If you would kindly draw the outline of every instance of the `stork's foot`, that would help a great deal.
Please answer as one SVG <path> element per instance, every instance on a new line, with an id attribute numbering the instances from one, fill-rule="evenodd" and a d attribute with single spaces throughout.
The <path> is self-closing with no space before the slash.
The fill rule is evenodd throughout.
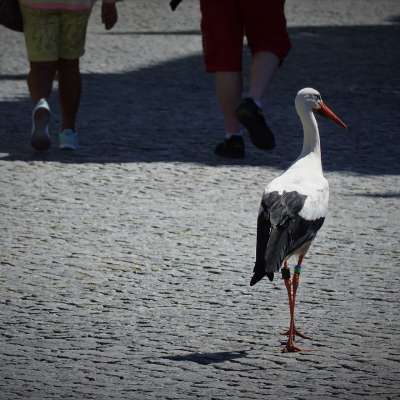
<path id="1" fill-rule="evenodd" d="M 282 348 L 282 353 L 286 353 L 299 352 L 304 351 L 293 343 L 294 342 L 290 343 L 288 342 L 285 347 Z"/>
<path id="2" fill-rule="evenodd" d="M 304 339 L 308 339 L 311 340 L 312 338 L 308 336 L 307 336 L 295 328 L 294 329 L 293 340 L 295 336 L 296 336 L 300 337 Z M 291 330 L 287 330 L 287 331 L 280 333 L 285 336 L 289 336 L 289 331 Z"/>

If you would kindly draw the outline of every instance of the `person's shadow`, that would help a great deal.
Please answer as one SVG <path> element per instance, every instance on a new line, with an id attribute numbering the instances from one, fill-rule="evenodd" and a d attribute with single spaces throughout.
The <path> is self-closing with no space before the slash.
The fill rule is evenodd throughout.
<path id="1" fill-rule="evenodd" d="M 1 127 L 0 156 L 2 160 L 30 160 L 39 159 L 69 163 L 148 162 L 186 162 L 212 165 L 236 163 L 240 165 L 262 165 L 284 168 L 298 156 L 302 141 L 302 129 L 294 108 L 294 97 L 300 88 L 310 86 L 320 91 L 324 100 L 350 127 L 348 132 L 329 122 L 319 119 L 324 169 L 328 171 L 338 171 L 367 174 L 400 174 L 400 115 L 398 108 L 400 101 L 400 82 L 398 42 L 400 25 L 394 24 L 385 26 L 317 27 L 289 29 L 294 48 L 269 87 L 265 109 L 269 124 L 276 134 L 277 148 L 271 152 L 263 152 L 254 148 L 246 137 L 246 158 L 241 161 L 227 161 L 214 155 L 213 148 L 223 137 L 221 117 L 216 103 L 213 82 L 205 73 L 201 54 L 166 62 L 146 68 L 115 74 L 87 74 L 83 76 L 84 90 L 80 112 L 81 149 L 74 154 L 57 151 L 55 137 L 53 149 L 45 154 L 36 153 L 29 147 L 30 115 L 31 104 L 28 98 L 0 103 Z M 24 79 L 24 75 L 0 75 L 0 80 Z M 104 34 L 135 35 L 139 32 L 116 32 Z M 140 32 L 140 34 L 164 35 L 170 32 Z M 54 115 L 60 115 L 53 100 Z M 248 53 L 244 59 L 247 66 L 249 58 Z M 189 31 L 191 35 L 201 34 L 196 31 Z M 57 116 L 52 124 L 57 124 Z"/>

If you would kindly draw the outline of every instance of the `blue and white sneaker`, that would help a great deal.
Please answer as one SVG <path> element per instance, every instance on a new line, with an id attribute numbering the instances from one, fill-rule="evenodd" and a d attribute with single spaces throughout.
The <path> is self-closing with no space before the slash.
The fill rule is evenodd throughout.
<path id="1" fill-rule="evenodd" d="M 59 133 L 59 147 L 60 149 L 69 150 L 75 150 L 79 147 L 78 140 L 78 133 L 71 129 L 64 129 L 63 131 Z"/>
<path id="2" fill-rule="evenodd" d="M 50 112 L 50 108 L 46 99 L 43 98 L 38 101 L 32 112 L 32 125 L 31 144 L 34 149 L 41 151 L 48 150 L 51 144 L 51 141 L 49 131 L 49 125 L 51 113 Z"/>

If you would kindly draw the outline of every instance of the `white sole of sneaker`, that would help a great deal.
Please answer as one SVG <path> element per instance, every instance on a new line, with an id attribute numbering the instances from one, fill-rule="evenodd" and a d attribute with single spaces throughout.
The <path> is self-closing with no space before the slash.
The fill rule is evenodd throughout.
<path id="1" fill-rule="evenodd" d="M 62 150 L 67 150 L 72 151 L 77 150 L 77 147 L 76 146 L 64 145 L 59 145 L 59 149 Z"/>
<path id="2" fill-rule="evenodd" d="M 32 116 L 32 127 L 31 144 L 34 149 L 41 151 L 47 150 L 51 146 L 51 141 L 48 127 L 50 120 L 50 110 L 45 106 L 40 106 L 40 105 L 34 109 Z"/>

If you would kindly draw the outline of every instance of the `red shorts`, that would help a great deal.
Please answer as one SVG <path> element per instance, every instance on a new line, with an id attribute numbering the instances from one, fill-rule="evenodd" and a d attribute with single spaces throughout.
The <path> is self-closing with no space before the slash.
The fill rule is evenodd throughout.
<path id="1" fill-rule="evenodd" d="M 286 26 L 286 20 L 284 12 L 284 6 L 285 0 L 200 0 L 202 19 L 201 24 L 205 64 L 208 72 L 225 71 L 240 71 L 242 64 L 243 39 L 245 35 L 252 54 L 262 51 L 268 51 L 274 53 L 282 61 L 288 53 L 291 46 Z"/>

